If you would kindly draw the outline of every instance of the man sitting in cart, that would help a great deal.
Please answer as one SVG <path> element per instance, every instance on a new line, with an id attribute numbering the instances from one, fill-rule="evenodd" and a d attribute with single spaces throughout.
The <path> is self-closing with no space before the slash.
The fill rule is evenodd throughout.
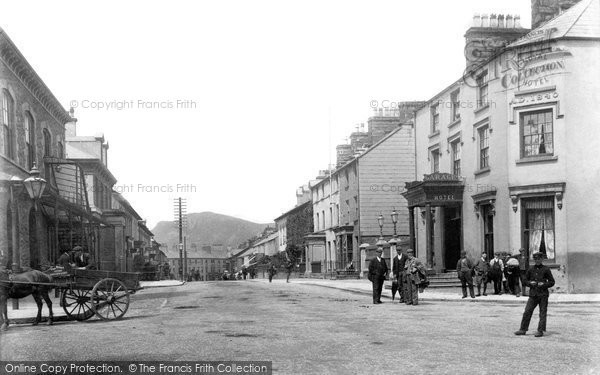
<path id="1" fill-rule="evenodd" d="M 75 264 L 72 251 L 65 248 L 60 256 L 57 261 L 57 265 L 58 267 L 62 267 L 66 272 L 76 266 L 75 265 Z"/>
<path id="2" fill-rule="evenodd" d="M 86 269 L 90 268 L 89 257 L 89 253 L 80 246 L 75 246 L 73 249 L 75 266 L 79 269 Z"/>

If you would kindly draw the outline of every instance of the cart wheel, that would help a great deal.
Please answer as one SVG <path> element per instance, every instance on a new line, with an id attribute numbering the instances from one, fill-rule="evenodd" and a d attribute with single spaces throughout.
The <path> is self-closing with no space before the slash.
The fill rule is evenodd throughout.
<path id="1" fill-rule="evenodd" d="M 91 292 L 92 298 L 92 309 L 98 317 L 104 320 L 110 320 L 122 318 L 128 309 L 130 300 L 129 293 L 125 285 L 119 280 L 111 278 L 106 278 L 99 281 L 94 287 Z"/>
<path id="2" fill-rule="evenodd" d="M 68 289 L 64 289 L 61 295 L 61 305 L 69 318 L 81 321 L 86 320 L 94 316 L 94 312 L 91 299 L 91 290 Z"/>

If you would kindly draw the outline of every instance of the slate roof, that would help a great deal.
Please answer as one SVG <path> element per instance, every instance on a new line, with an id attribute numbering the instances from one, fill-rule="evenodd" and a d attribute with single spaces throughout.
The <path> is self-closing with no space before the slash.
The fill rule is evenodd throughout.
<path id="1" fill-rule="evenodd" d="M 571 8 L 538 27 L 508 46 L 508 48 L 517 47 L 550 39 L 571 38 L 600 38 L 600 0 L 582 0 Z"/>

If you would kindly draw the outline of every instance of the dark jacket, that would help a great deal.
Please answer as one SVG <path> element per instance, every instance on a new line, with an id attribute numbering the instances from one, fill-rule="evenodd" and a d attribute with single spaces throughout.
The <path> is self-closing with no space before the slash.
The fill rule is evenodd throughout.
<path id="1" fill-rule="evenodd" d="M 57 262 L 57 266 L 61 266 L 67 270 L 71 269 L 74 262 L 72 258 L 70 253 L 66 252 L 65 252 L 58 258 Z"/>
<path id="2" fill-rule="evenodd" d="M 388 273 L 388 268 L 384 258 L 379 258 L 382 260 L 378 262 L 377 256 L 370 261 L 368 275 L 369 280 L 381 279 L 379 280 L 385 279 Z"/>
<path id="3" fill-rule="evenodd" d="M 489 263 L 485 260 L 481 258 L 479 258 L 476 263 L 475 262 L 474 268 L 477 274 L 480 275 L 486 274 L 489 270 Z"/>
<path id="4" fill-rule="evenodd" d="M 459 259 L 456 266 L 457 272 L 466 271 L 470 271 L 473 269 L 473 265 L 472 261 L 468 258 L 467 257 Z M 462 270 L 462 268 L 461 264 L 464 259 L 466 262 L 466 267 L 469 269 L 467 270 Z"/>
<path id="5" fill-rule="evenodd" d="M 546 266 L 542 265 L 534 265 L 527 270 L 525 274 L 525 284 L 530 286 L 530 297 L 539 296 L 548 296 L 549 294 L 548 288 L 554 286 L 555 282 L 550 269 Z M 542 285 L 538 285 L 541 281 Z"/>
<path id="6" fill-rule="evenodd" d="M 401 258 L 399 261 L 397 254 L 393 259 L 393 272 L 395 277 L 398 278 L 399 274 L 404 271 L 406 260 L 408 259 L 408 255 L 402 254 Z"/>

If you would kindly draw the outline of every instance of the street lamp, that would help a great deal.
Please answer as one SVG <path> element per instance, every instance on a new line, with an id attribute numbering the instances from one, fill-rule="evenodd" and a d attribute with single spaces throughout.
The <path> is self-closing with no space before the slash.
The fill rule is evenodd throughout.
<path id="1" fill-rule="evenodd" d="M 45 179 L 39 177 L 40 173 L 36 166 L 35 161 L 30 172 L 30 177 L 24 180 L 23 183 L 31 199 L 35 201 L 41 198 L 47 183 Z"/>
<path id="2" fill-rule="evenodd" d="M 390 247 L 390 266 L 392 269 L 392 274 L 393 272 L 393 264 L 392 260 L 395 255 L 395 250 L 396 252 L 397 245 L 399 242 L 397 238 L 397 230 L 398 214 L 394 206 L 392 213 L 391 212 L 391 217 L 394 229 L 393 234 L 393 236 L 388 243 L 389 243 Z"/>
<path id="3" fill-rule="evenodd" d="M 380 239 L 383 239 L 383 232 L 384 218 L 381 212 L 377 219 L 379 227 L 380 227 Z"/>

